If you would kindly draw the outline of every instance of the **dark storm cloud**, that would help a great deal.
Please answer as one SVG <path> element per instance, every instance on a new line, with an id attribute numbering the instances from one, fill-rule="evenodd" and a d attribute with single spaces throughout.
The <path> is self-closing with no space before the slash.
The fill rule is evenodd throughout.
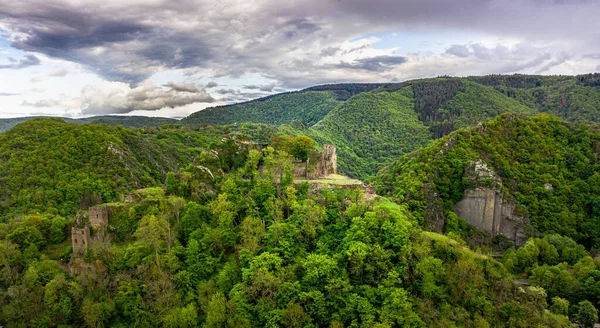
<path id="1" fill-rule="evenodd" d="M 27 55 L 26 55 L 17 62 L 17 61 L 13 59 L 12 64 L 4 65 L 0 65 L 0 69 L 20 69 L 27 68 L 33 66 L 40 65 L 40 61 L 36 56 L 29 54 Z"/>
<path id="2" fill-rule="evenodd" d="M 340 63 L 335 66 L 342 68 L 357 69 L 375 72 L 380 72 L 388 70 L 397 66 L 403 64 L 407 61 L 407 58 L 402 56 L 375 56 L 377 57 L 366 58 L 360 59 L 354 62 L 350 63 Z"/>
<path id="3" fill-rule="evenodd" d="M 194 84 L 183 83 L 173 82 L 168 82 L 165 86 L 175 91 L 192 93 L 196 93 L 202 91 Z"/>
<path id="4" fill-rule="evenodd" d="M 265 92 L 272 92 L 277 85 L 276 83 L 270 83 L 272 84 L 260 85 L 244 85 L 243 88 L 251 90 L 259 90 Z"/>
<path id="5" fill-rule="evenodd" d="M 414 61 L 408 54 L 384 53 L 368 53 L 374 49 L 370 43 L 348 48 L 343 45 L 351 40 L 382 31 L 410 31 L 425 28 L 441 31 L 459 31 L 502 38 L 518 38 L 522 43 L 559 44 L 558 48 L 517 55 L 501 47 L 487 48 L 477 43 L 451 46 L 446 53 L 455 60 L 496 60 L 479 73 L 493 73 L 528 66 L 543 51 L 551 51 L 553 58 L 541 62 L 539 69 L 553 61 L 559 62 L 560 53 L 585 47 L 589 53 L 600 53 L 597 30 L 589 26 L 600 14 L 599 1 L 533 0 L 403 0 L 277 1 L 273 0 L 253 1 L 242 4 L 234 0 L 211 1 L 109 0 L 104 1 L 28 0 L 14 1 L 0 0 L 0 29 L 5 30 L 14 47 L 82 64 L 103 77 L 114 80 L 138 83 L 154 73 L 166 69 L 194 69 L 198 76 L 235 78 L 250 74 L 266 76 L 286 88 L 343 80 L 364 81 L 390 80 L 393 69 L 409 67 L 420 76 L 438 75 L 451 69 L 459 74 L 470 71 L 468 66 L 461 67 L 428 65 L 429 72 L 410 66 Z M 496 63 L 504 51 L 511 63 Z M 267 92 L 275 89 L 262 87 L 257 89 Z"/>
<path id="6" fill-rule="evenodd" d="M 29 2 L 25 1 L 4 6 L 0 10 L 0 22 L 7 22 L 13 35 L 12 46 L 20 50 L 43 53 L 49 56 L 82 63 L 104 77 L 120 80 L 138 82 L 151 74 L 154 67 L 184 68 L 197 66 L 202 59 L 208 57 L 208 48 L 199 40 L 190 35 L 177 33 L 173 31 L 162 29 L 160 22 L 156 25 L 144 21 L 148 16 L 143 12 L 138 12 L 136 16 L 131 14 L 132 7 L 124 11 L 106 9 L 102 7 L 96 8 L 92 5 L 79 5 L 57 2 Z M 139 11 L 163 9 L 138 6 Z M 148 11 L 149 16 L 154 15 Z"/>

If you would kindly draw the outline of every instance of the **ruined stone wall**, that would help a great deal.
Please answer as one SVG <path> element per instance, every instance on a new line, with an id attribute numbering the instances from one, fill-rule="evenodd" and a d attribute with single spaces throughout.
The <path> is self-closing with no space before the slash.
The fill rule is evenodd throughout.
<path id="1" fill-rule="evenodd" d="M 293 162 L 293 173 L 295 177 L 306 177 L 311 180 L 325 177 L 331 174 L 337 174 L 337 163 L 336 146 L 329 144 L 325 144 L 322 152 L 319 157 L 309 159 L 310 163 L 302 162 Z M 317 161 L 315 166 L 313 161 Z"/>
<path id="2" fill-rule="evenodd" d="M 305 178 L 307 175 L 307 166 L 306 162 L 298 161 L 294 161 L 293 164 L 293 168 L 292 168 L 294 176 L 300 178 Z"/>
<path id="3" fill-rule="evenodd" d="M 329 144 L 324 144 L 323 149 L 320 166 L 321 167 L 320 171 L 323 176 L 326 176 L 330 174 L 337 174 L 337 163 L 336 146 Z"/>
<path id="4" fill-rule="evenodd" d="M 101 234 L 103 234 L 108 226 L 109 213 L 109 209 L 106 207 L 99 206 L 89 207 L 88 211 L 89 223 L 95 230 Z"/>
<path id="5" fill-rule="evenodd" d="M 71 236 L 72 234 L 72 248 L 74 256 L 80 256 L 84 255 L 87 248 L 90 242 L 90 234 L 88 226 L 82 228 L 72 227 Z"/>

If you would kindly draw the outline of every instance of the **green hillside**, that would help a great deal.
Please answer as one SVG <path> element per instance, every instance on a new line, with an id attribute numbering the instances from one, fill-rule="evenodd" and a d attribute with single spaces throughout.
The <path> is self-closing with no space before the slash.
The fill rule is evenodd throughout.
<path id="1" fill-rule="evenodd" d="M 330 111 L 342 102 L 336 99 L 334 94 L 328 91 L 305 91 L 307 92 L 289 93 L 283 94 L 239 104 L 210 108 L 197 112 L 182 120 L 181 124 L 231 124 L 248 122 L 274 124 L 272 125 L 289 124 L 296 120 L 301 121 L 304 125 L 309 126 L 313 125 L 320 120 Z"/>
<path id="2" fill-rule="evenodd" d="M 315 86 L 301 91 L 278 94 L 246 102 L 230 105 L 210 108 L 197 112 L 182 120 L 182 124 L 236 124 L 247 122 L 272 124 L 273 125 L 290 124 L 295 121 L 307 127 L 311 126 L 318 122 L 334 108 L 346 100 L 357 94 L 378 88 L 385 84 L 360 84 L 342 84 Z"/>
<path id="3" fill-rule="evenodd" d="M 141 129 L 128 129 L 103 125 L 86 125 L 66 123 L 60 119 L 35 119 L 19 125 L 0 135 L 0 215 L 16 211 L 51 211 L 61 215 L 72 214 L 75 209 L 95 199 L 101 202 L 120 201 L 131 189 L 164 184 L 166 172 L 184 168 L 205 151 L 227 146 L 221 139 L 234 131 L 235 138 L 242 138 L 246 135 L 263 142 L 269 139 L 274 129 L 268 126 L 244 125 L 237 127 L 204 127 L 198 130 L 191 127 L 184 127 Z"/>
<path id="4" fill-rule="evenodd" d="M 589 246 L 600 247 L 600 214 L 595 204 L 600 200 L 600 152 L 600 135 L 586 128 L 566 123 L 557 118 L 544 114 L 529 118 L 512 114 L 506 114 L 475 129 L 459 130 L 409 155 L 405 156 L 379 172 L 378 177 L 379 191 L 409 205 L 411 211 L 422 218 L 427 207 L 433 206 L 427 194 L 436 193 L 444 202 L 445 216 L 454 209 L 454 204 L 462 199 L 464 191 L 470 184 L 463 178 L 466 167 L 472 162 L 481 159 L 498 174 L 507 193 L 513 196 L 518 203 L 523 206 L 534 227 L 542 233 L 557 233 L 571 237 Z"/>
<path id="5" fill-rule="evenodd" d="M 3 212 L 0 233 L 0 324 L 7 327 L 33 326 L 122 327 L 445 327 L 565 327 L 582 312 L 577 302 L 570 306 L 564 297 L 549 300 L 546 291 L 538 286 L 518 287 L 511 262 L 500 263 L 478 249 L 472 249 L 458 237 L 424 231 L 407 207 L 353 188 L 313 188 L 306 184 L 295 185 L 292 176 L 292 157 L 287 152 L 271 149 L 243 151 L 247 138 L 231 139 L 245 134 L 252 140 L 268 141 L 275 130 L 263 125 L 194 128 L 180 127 L 134 129 L 116 128 L 100 125 L 78 125 L 48 119 L 26 122 L 1 135 L 0 170 L 3 195 L 19 195 L 16 202 L 2 203 Z M 72 252 L 70 229 L 88 222 L 84 215 L 79 224 L 72 206 L 81 193 L 103 190 L 104 206 L 111 214 L 106 231 L 89 228 L 92 235 L 83 254 Z M 353 107 L 377 100 L 379 107 L 368 109 L 384 118 L 418 121 L 410 111 L 411 99 L 399 93 L 380 93 L 352 99 Z M 577 296 L 593 292 L 596 265 L 586 251 L 572 253 L 572 240 L 555 238 L 550 241 L 563 243 L 560 255 L 577 264 L 570 268 L 577 280 Z M 522 250 L 509 261 L 520 263 L 529 258 Z M 133 191 L 125 202 L 120 194 L 139 185 L 146 189 Z M 548 241 L 532 239 L 530 248 L 536 249 Z M 183 165 L 193 157 L 193 165 Z M 415 131 L 428 131 L 423 125 Z"/>
<path id="6" fill-rule="evenodd" d="M 59 118 L 70 123 L 86 124 L 90 123 L 99 124 L 104 124 L 112 126 L 137 127 L 152 127 L 170 124 L 174 124 L 179 121 L 175 119 L 156 117 L 130 116 L 98 116 L 94 117 L 84 118 L 79 119 Z M 10 129 L 18 124 L 34 119 L 44 118 L 42 117 L 24 117 L 20 118 L 0 119 L 0 133 Z"/>
<path id="7" fill-rule="evenodd" d="M 383 88 L 354 96 L 332 111 L 318 123 L 306 130 L 281 129 L 291 134 L 307 134 L 320 143 L 334 143 L 338 148 L 340 170 L 350 175 L 363 179 L 373 176 L 381 166 L 392 161 L 398 156 L 411 152 L 437 137 L 444 135 L 458 128 L 472 126 L 479 122 L 485 122 L 502 113 L 511 112 L 531 114 L 535 111 L 489 87 L 466 80 L 450 78 L 440 78 L 431 80 L 421 80 L 403 84 L 401 88 Z"/>
<path id="8" fill-rule="evenodd" d="M 403 91 L 394 93 L 382 92 L 376 92 L 363 93 L 352 98 L 332 111 L 321 121 L 305 132 L 319 142 L 336 144 L 338 151 L 338 160 L 340 168 L 345 172 L 360 178 L 364 178 L 375 173 L 381 163 L 385 163 L 395 159 L 398 155 L 409 152 L 431 140 L 431 135 L 428 130 L 418 118 L 413 109 L 412 94 Z"/>
<path id="9" fill-rule="evenodd" d="M 481 77 L 470 77 L 469 80 L 490 86 L 502 93 L 534 109 L 538 112 L 543 112 L 551 114 L 573 123 L 589 123 L 598 124 L 600 120 L 600 73 L 575 76 L 534 76 L 522 75 L 504 76 L 500 75 Z"/>
<path id="10" fill-rule="evenodd" d="M 389 163 L 395 156 L 407 153 L 421 146 L 427 141 L 443 136 L 457 129 L 488 121 L 500 114 L 509 112 L 531 115 L 539 113 L 549 113 L 575 123 L 599 124 L 600 118 L 600 73 L 580 76 L 536 76 L 522 75 L 457 78 L 446 77 L 409 81 L 396 84 L 374 84 L 365 89 L 353 84 L 329 85 L 310 88 L 300 92 L 277 95 L 241 104 L 209 109 L 193 114 L 182 122 L 222 124 L 247 122 L 260 122 L 277 125 L 294 123 L 293 127 L 285 127 L 281 130 L 291 134 L 308 134 L 320 143 L 334 143 L 339 149 L 341 170 L 349 175 L 365 179 L 373 175 L 382 164 Z M 429 134 L 423 131 L 423 125 L 429 130 Z"/>

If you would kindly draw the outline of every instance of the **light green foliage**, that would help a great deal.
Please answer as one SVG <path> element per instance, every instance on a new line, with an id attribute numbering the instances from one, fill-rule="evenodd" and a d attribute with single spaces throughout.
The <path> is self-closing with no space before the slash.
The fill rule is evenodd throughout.
<path id="1" fill-rule="evenodd" d="M 311 126 L 320 120 L 331 110 L 338 105 L 342 101 L 337 100 L 331 92 L 323 91 L 304 91 L 306 92 L 281 94 L 264 99 L 227 106 L 209 108 L 193 114 L 181 121 L 184 124 L 231 124 L 248 122 L 257 123 L 264 123 L 276 125 L 285 124 L 290 124 L 295 120 L 300 120 L 305 126 Z"/>
<path id="2" fill-rule="evenodd" d="M 556 297 L 552 298 L 552 305 L 550 309 L 553 313 L 561 315 L 568 315 L 569 304 L 568 300 L 559 297 Z"/>
<path id="3" fill-rule="evenodd" d="M 290 154 L 299 159 L 303 161 L 307 161 L 310 150 L 314 147 L 314 141 L 310 138 L 306 136 L 298 136 L 293 139 L 290 149 Z"/>

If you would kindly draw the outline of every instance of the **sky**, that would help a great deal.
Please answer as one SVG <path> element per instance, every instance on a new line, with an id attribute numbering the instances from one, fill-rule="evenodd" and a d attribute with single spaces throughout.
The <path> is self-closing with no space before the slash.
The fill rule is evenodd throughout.
<path id="1" fill-rule="evenodd" d="M 208 107 L 253 99 L 275 93 L 303 88 L 319 84 L 349 82 L 393 82 L 444 75 L 461 76 L 496 74 L 579 74 L 600 72 L 600 0 L 210 0 L 97 0 L 0 0 L 0 118 L 39 115 L 81 117 L 112 114 L 170 117 L 183 117 Z"/>

